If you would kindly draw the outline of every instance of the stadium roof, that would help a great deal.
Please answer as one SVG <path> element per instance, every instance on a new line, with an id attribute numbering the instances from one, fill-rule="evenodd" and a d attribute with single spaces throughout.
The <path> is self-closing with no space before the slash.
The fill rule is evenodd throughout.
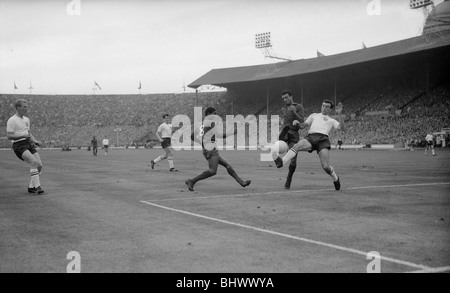
<path id="1" fill-rule="evenodd" d="M 250 66 L 229 68 L 213 69 L 187 86 L 195 89 L 203 85 L 214 85 L 224 87 L 237 83 L 257 81 L 286 77 L 321 71 L 364 62 L 376 60 L 418 52 L 429 50 L 450 45 L 450 30 L 446 30 L 426 35 L 420 36 L 386 44 L 338 54 L 308 59 L 303 59 L 272 64 Z"/>

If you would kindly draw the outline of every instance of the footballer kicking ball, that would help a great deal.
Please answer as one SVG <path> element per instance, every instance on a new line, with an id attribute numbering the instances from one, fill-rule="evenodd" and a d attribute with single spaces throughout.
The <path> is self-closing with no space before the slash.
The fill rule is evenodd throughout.
<path id="1" fill-rule="evenodd" d="M 287 152 L 289 148 L 286 142 L 282 141 L 276 141 L 272 146 L 271 148 L 272 156 L 275 160 L 278 157 L 280 157 L 287 153 Z"/>

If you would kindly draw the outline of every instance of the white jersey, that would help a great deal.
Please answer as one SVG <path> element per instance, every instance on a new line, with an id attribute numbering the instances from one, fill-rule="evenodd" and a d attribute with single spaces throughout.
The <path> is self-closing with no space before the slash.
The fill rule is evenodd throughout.
<path id="1" fill-rule="evenodd" d="M 161 133 L 161 138 L 171 138 L 172 134 L 172 126 L 171 124 L 163 123 L 158 128 L 157 133 Z"/>
<path id="2" fill-rule="evenodd" d="M 28 117 L 23 116 L 23 118 L 20 117 L 16 114 L 10 118 L 7 122 L 7 132 L 13 133 L 15 135 L 21 135 L 19 136 L 27 135 L 30 129 L 30 121 Z M 21 141 L 26 140 L 26 138 L 20 138 L 22 139 L 13 140 L 13 143 Z"/>
<path id="3" fill-rule="evenodd" d="M 109 146 L 109 139 L 103 139 L 102 143 L 103 143 L 104 146 Z"/>
<path id="4" fill-rule="evenodd" d="M 305 122 L 309 125 L 310 125 L 310 130 L 309 128 L 308 134 L 318 133 L 323 134 L 329 136 L 330 132 L 334 129 L 339 129 L 340 127 L 340 123 L 336 120 L 332 118 L 327 115 L 323 115 L 322 113 L 314 113 L 309 116 Z"/>
<path id="5" fill-rule="evenodd" d="M 426 138 L 425 139 L 426 141 L 431 142 L 433 141 L 433 135 L 431 134 L 427 134 Z"/>

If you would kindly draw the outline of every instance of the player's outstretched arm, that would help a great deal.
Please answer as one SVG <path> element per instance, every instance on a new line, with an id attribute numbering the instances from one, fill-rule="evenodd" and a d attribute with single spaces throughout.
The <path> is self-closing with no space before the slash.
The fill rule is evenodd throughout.
<path id="1" fill-rule="evenodd" d="M 298 121 L 294 121 L 294 125 L 298 125 L 300 129 L 303 129 L 309 126 L 309 124 L 304 122 L 302 123 L 301 123 Z"/>

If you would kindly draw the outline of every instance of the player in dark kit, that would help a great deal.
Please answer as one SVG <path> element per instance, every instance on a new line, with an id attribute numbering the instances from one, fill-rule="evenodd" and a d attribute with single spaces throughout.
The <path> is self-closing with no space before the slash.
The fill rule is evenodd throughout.
<path id="1" fill-rule="evenodd" d="M 98 142 L 95 136 L 93 136 L 93 138 L 91 142 L 93 153 L 94 156 L 97 156 L 98 148 Z"/>
<path id="2" fill-rule="evenodd" d="M 221 165 L 226 168 L 229 175 L 231 176 L 243 187 L 249 186 L 252 180 L 242 180 L 237 174 L 230 164 L 221 157 L 216 147 L 216 140 L 215 142 L 216 135 L 220 135 L 221 130 L 218 130 L 215 126 L 214 122 L 211 122 L 211 126 L 206 126 L 202 125 L 199 129 L 195 129 L 191 136 L 191 140 L 201 143 L 202 147 L 203 155 L 208 162 L 209 167 L 210 168 L 194 178 L 186 180 L 185 182 L 189 190 L 192 191 L 195 184 L 199 181 L 213 176 L 217 174 L 218 165 Z M 210 119 L 212 115 L 216 115 L 216 110 L 209 106 L 205 111 L 205 121 Z M 236 130 L 234 133 L 229 135 L 225 133 L 222 134 L 224 139 L 229 136 L 236 134 Z"/>
<path id="3" fill-rule="evenodd" d="M 290 148 L 298 142 L 299 142 L 300 138 L 299 130 L 300 130 L 299 124 L 304 122 L 304 109 L 302 105 L 294 102 L 292 93 L 288 90 L 282 91 L 282 98 L 285 104 L 281 110 L 282 125 L 282 130 L 279 136 L 279 140 L 285 141 Z M 289 166 L 289 170 L 285 185 L 285 189 L 290 189 L 292 178 L 297 166 L 297 156 L 292 159 Z"/>

